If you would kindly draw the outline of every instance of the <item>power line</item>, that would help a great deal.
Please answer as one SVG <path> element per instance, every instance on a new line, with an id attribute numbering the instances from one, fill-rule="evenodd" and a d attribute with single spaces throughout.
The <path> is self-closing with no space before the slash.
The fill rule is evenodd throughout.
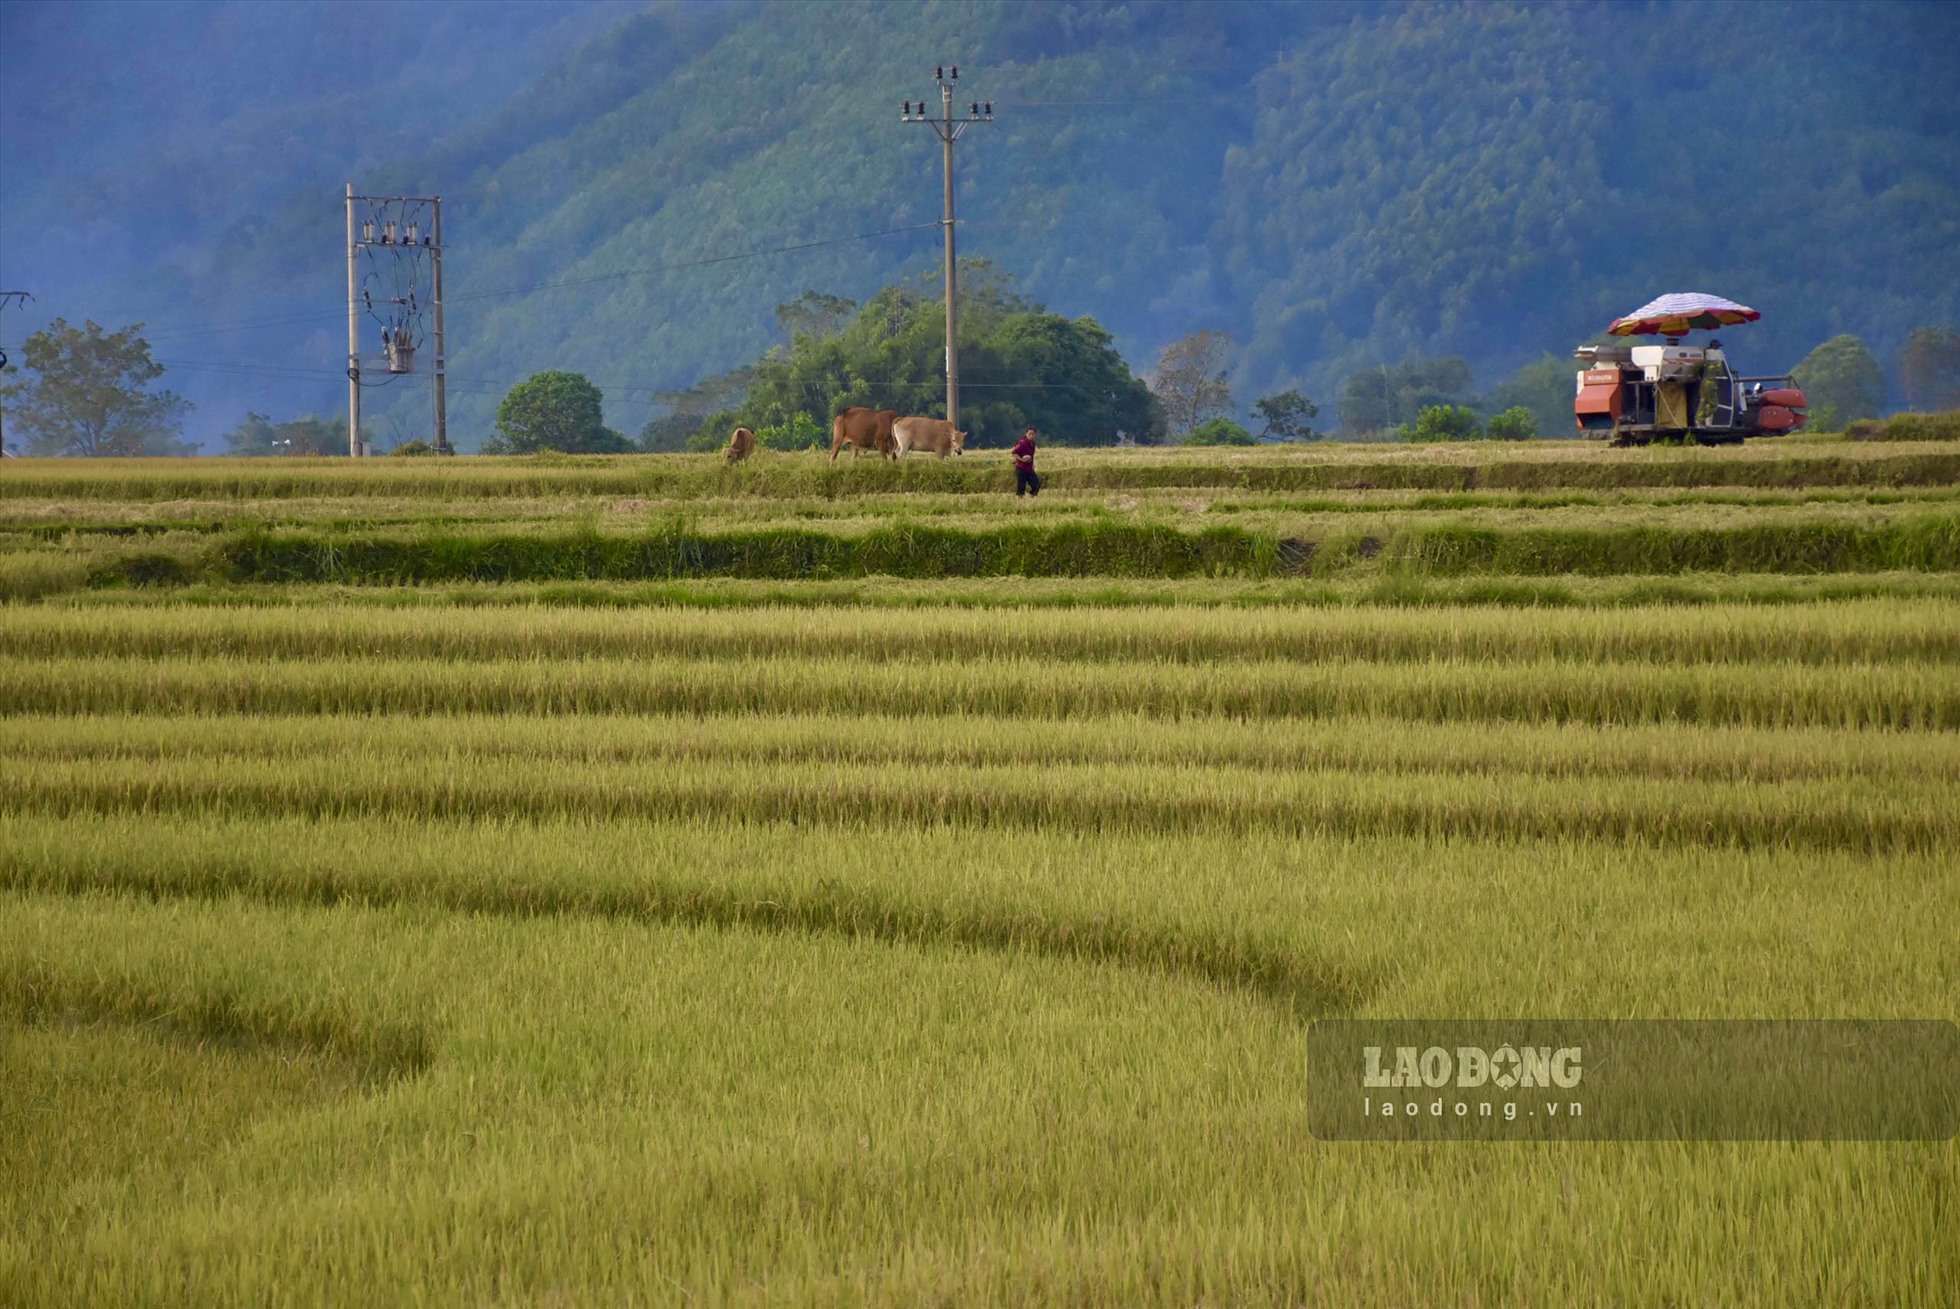
<path id="1" fill-rule="evenodd" d="M 1125 99 L 1026 100 L 1003 98 L 999 101 L 1003 108 L 1060 108 L 1084 106 L 1120 106 L 1134 109 L 1141 105 L 1199 104 L 1232 103 L 1245 100 L 1243 93 L 1190 97 L 1166 97 L 1148 96 Z"/>
<path id="2" fill-rule="evenodd" d="M 782 246 L 764 250 L 748 252 L 562 280 L 523 287 L 484 291 L 449 297 L 454 301 L 533 293 L 539 291 L 654 275 L 665 272 L 708 266 L 805 250 L 938 227 L 941 223 L 934 221 Z"/>
<path id="3" fill-rule="evenodd" d="M 449 303 L 535 293 L 540 291 L 659 275 L 663 273 L 717 265 L 930 229 L 941 225 L 938 220 L 730 254 L 558 280 L 526 286 L 482 290 L 446 297 Z M 175 325 L 147 331 L 144 336 L 151 341 L 225 333 L 338 319 L 341 314 L 311 311 L 275 317 Z"/>
<path id="4" fill-rule="evenodd" d="M 340 380 L 345 374 L 338 370 L 244 362 L 157 360 L 160 365 L 169 369 L 217 372 L 291 380 Z M 1094 389 L 1086 382 L 1005 382 L 965 381 L 965 389 L 1053 390 Z M 529 376 L 492 375 L 475 375 L 473 381 L 458 383 L 452 376 L 451 387 L 468 390 L 494 391 L 529 380 Z M 852 377 L 851 382 L 877 387 L 931 390 L 941 385 L 937 379 L 885 377 L 881 378 Z M 592 383 L 606 393 L 637 393 L 655 395 L 680 389 L 671 384 L 600 381 Z M 819 380 L 789 379 L 788 383 L 815 394 L 836 389 L 832 384 Z"/>

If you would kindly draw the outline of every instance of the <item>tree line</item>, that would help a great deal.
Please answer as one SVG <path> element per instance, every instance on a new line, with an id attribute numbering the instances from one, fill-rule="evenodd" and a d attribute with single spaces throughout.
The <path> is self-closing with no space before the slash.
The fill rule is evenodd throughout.
<path id="1" fill-rule="evenodd" d="M 961 421 L 973 446 L 1006 446 L 1030 425 L 1055 445 L 1249 445 L 1273 441 L 1526 439 L 1570 433 L 1575 364 L 1548 353 L 1481 394 L 1462 358 L 1417 358 L 1350 371 L 1338 388 L 1336 430 L 1316 429 L 1320 406 L 1296 388 L 1260 396 L 1243 425 L 1232 385 L 1236 345 L 1224 331 L 1202 330 L 1166 345 L 1146 377 L 1136 376 L 1095 318 L 1059 316 L 1012 290 L 1010 279 L 983 260 L 962 261 Z M 601 390 L 579 373 L 550 369 L 515 385 L 499 404 L 495 433 L 481 447 L 485 454 L 674 452 L 717 448 L 735 426 L 749 426 L 767 449 L 792 450 L 827 445 L 831 415 L 853 404 L 943 418 L 943 308 L 921 282 L 888 286 L 862 304 L 811 290 L 776 309 L 785 340 L 745 367 L 657 397 L 663 408 L 633 439 L 605 425 Z M 140 323 L 112 332 L 91 321 L 78 328 L 59 318 L 27 339 L 22 355 L 27 377 L 8 364 L 0 390 L 9 454 L 168 457 L 198 452 L 180 433 L 189 402 L 154 385 L 166 370 L 151 357 Z M 1895 393 L 1909 411 L 1934 412 L 1960 408 L 1960 331 L 1922 326 L 1908 335 L 1895 365 L 1896 388 L 1860 337 L 1839 334 L 1816 347 L 1792 372 L 1809 397 L 1812 430 L 1826 431 L 1881 414 Z M 348 451 L 346 416 L 307 416 L 280 421 L 254 411 L 224 436 L 230 455 L 340 455 Z M 427 443 L 411 440 L 395 453 L 429 453 Z"/>

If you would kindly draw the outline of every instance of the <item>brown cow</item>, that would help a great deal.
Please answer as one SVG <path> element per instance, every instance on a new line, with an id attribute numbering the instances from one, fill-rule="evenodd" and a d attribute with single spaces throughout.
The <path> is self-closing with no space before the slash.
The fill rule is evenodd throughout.
<path id="1" fill-rule="evenodd" d="M 948 421 L 924 417 L 903 417 L 893 424 L 893 437 L 898 457 L 911 450 L 936 453 L 943 459 L 949 454 L 962 455 L 967 432 L 955 428 Z"/>
<path id="2" fill-rule="evenodd" d="M 892 431 L 894 422 L 899 416 L 896 411 L 851 407 L 839 414 L 833 421 L 833 441 L 830 459 L 833 464 L 845 443 L 852 445 L 854 460 L 864 448 L 872 448 L 882 455 L 895 458 Z"/>
<path id="3" fill-rule="evenodd" d="M 753 453 L 756 443 L 753 431 L 745 426 L 738 426 L 734 430 L 724 451 L 724 458 L 729 463 L 737 463 L 743 461 Z"/>

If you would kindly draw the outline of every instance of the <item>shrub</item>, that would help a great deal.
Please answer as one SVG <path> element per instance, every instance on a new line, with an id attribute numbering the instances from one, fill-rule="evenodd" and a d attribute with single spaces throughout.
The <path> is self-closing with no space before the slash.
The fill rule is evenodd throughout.
<path id="1" fill-rule="evenodd" d="M 759 426 L 754 429 L 757 443 L 760 447 L 781 451 L 792 451 L 827 447 L 830 434 L 810 416 L 799 411 L 791 414 L 787 422 L 781 424 Z M 725 432 L 710 449 L 718 449 L 727 439 Z M 703 435 L 709 434 L 705 429 Z"/>
<path id="2" fill-rule="evenodd" d="M 1187 446 L 1251 446 L 1257 444 L 1256 439 L 1242 426 L 1226 418 L 1214 418 L 1196 425 L 1183 438 L 1181 444 Z"/>
<path id="3" fill-rule="evenodd" d="M 1493 416 L 1487 425 L 1486 432 L 1487 439 L 1505 441 L 1537 439 L 1540 435 L 1536 417 L 1531 410 L 1523 406 L 1512 406 Z"/>
<path id="4" fill-rule="evenodd" d="M 1468 406 L 1443 404 L 1427 406 L 1422 409 L 1413 425 L 1404 425 L 1397 430 L 1399 440 L 1413 442 L 1461 441 L 1478 439 L 1482 436 L 1474 413 Z"/>
<path id="5" fill-rule="evenodd" d="M 1898 441 L 1923 441 L 1960 440 L 1960 410 L 1933 414 L 1903 413 L 1892 416 L 1886 423 L 1886 439 Z"/>
<path id="6" fill-rule="evenodd" d="M 434 447 L 424 440 L 415 439 L 398 446 L 390 452 L 391 457 L 409 457 L 430 456 L 438 453 Z"/>
<path id="7" fill-rule="evenodd" d="M 697 426 L 693 434 L 685 442 L 684 447 L 687 452 L 710 453 L 722 450 L 735 426 L 744 425 L 736 411 L 724 409 L 709 414 L 704 418 L 697 419 Z"/>

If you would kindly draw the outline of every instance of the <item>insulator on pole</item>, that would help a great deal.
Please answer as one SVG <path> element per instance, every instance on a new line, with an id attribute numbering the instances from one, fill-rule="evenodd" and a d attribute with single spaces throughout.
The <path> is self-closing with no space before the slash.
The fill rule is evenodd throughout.
<path id="1" fill-rule="evenodd" d="M 958 66 L 953 66 L 951 72 L 951 80 L 957 81 L 959 74 Z"/>
<path id="2" fill-rule="evenodd" d="M 935 80 L 943 82 L 945 79 L 945 75 L 944 66 L 937 66 L 935 70 Z"/>

